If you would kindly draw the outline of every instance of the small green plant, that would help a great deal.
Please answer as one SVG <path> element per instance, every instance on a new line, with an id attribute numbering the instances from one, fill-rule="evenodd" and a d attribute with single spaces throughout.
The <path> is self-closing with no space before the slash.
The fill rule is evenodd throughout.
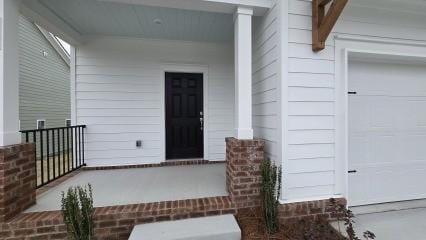
<path id="1" fill-rule="evenodd" d="M 94 212 L 93 203 L 92 188 L 89 183 L 88 186 L 84 188 L 80 186 L 74 187 L 69 188 L 66 194 L 62 191 L 62 213 L 64 222 L 66 226 L 69 237 L 73 240 L 91 240 L 93 237 L 93 216 Z"/>
<path id="2" fill-rule="evenodd" d="M 349 240 L 361 240 L 357 235 L 354 228 L 355 221 L 354 220 L 355 217 L 351 210 L 347 209 L 345 205 L 344 204 L 340 204 L 333 198 L 329 200 L 330 204 L 330 206 L 332 209 L 332 214 L 337 217 L 338 231 L 342 234 L 340 227 L 340 224 L 343 220 L 343 222 L 346 227 L 346 232 Z M 363 234 L 363 238 L 366 240 L 374 239 L 376 238 L 375 234 L 370 231 L 365 231 Z"/>
<path id="3" fill-rule="evenodd" d="M 281 167 L 277 167 L 270 159 L 267 159 L 261 163 L 261 169 L 262 183 L 261 188 L 262 208 L 264 220 L 267 228 L 268 233 L 272 234 L 277 233 L 279 229 L 278 212 L 279 201 L 281 189 L 281 176 L 282 171 Z"/>

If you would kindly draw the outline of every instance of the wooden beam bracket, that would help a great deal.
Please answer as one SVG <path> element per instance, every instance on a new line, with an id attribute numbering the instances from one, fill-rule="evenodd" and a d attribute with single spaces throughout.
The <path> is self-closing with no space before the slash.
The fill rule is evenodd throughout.
<path id="1" fill-rule="evenodd" d="M 313 51 L 317 52 L 323 50 L 325 47 L 325 43 L 328 37 L 336 23 L 342 12 L 349 0 L 312 0 L 312 47 Z M 326 11 L 327 6 L 330 2 L 331 4 L 327 12 Z"/>

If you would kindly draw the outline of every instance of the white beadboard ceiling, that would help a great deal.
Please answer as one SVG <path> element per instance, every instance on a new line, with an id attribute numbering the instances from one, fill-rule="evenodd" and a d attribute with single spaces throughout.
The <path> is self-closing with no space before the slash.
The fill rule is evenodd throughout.
<path id="1" fill-rule="evenodd" d="M 93 0 L 36 0 L 38 1 L 66 23 L 82 36 L 95 35 L 122 36 L 177 40 L 219 42 L 231 41 L 233 38 L 233 18 L 232 14 L 188 10 L 150 6 L 115 3 Z M 163 24 L 158 24 L 153 21 L 159 18 Z"/>

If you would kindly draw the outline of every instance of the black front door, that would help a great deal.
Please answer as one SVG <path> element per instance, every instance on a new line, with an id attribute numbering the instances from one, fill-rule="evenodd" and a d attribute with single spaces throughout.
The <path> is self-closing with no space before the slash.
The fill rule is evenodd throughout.
<path id="1" fill-rule="evenodd" d="M 166 105 L 166 159 L 172 159 L 203 158 L 203 74 L 177 73 L 166 73 L 165 95 Z"/>

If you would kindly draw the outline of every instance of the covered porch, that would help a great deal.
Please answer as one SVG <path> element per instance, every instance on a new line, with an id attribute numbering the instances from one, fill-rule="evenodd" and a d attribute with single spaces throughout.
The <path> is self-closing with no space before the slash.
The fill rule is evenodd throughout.
<path id="1" fill-rule="evenodd" d="M 263 15 L 272 4 L 268 1 L 241 2 L 237 1 L 184 0 L 178 4 L 174 1 L 81 0 L 77 1 L 57 0 L 47 0 L 25 1 L 19 6 L 23 15 L 72 44 L 71 62 L 71 125 L 85 125 L 85 164 L 90 167 L 120 166 L 154 164 L 177 159 L 200 159 L 212 161 L 225 161 L 225 138 L 253 139 L 252 115 L 252 25 L 253 17 Z"/>
<path id="2" fill-rule="evenodd" d="M 259 183 L 258 170 L 263 157 L 264 144 L 261 140 L 253 139 L 252 108 L 252 19 L 265 13 L 273 4 L 267 0 L 243 1 L 181 0 L 178 4 L 174 1 L 88 0 L 69 1 L 65 0 L 1 0 L 0 15 L 3 19 L 5 36 L 1 56 L 4 67 L 0 81 L 0 90 L 4 96 L 0 106 L 3 116 L 0 126 L 0 146 L 9 146 L 23 142 L 33 143 L 33 135 L 22 138 L 19 132 L 17 50 L 16 24 L 20 14 L 71 44 L 71 121 L 74 128 L 83 127 L 82 131 L 71 131 L 70 144 L 79 156 L 77 168 L 72 164 L 57 162 L 66 157 L 49 159 L 49 133 L 65 136 L 56 129 L 43 130 L 47 137 L 47 146 L 26 144 L 22 148 L 26 154 L 15 153 L 27 160 L 20 170 L 30 172 L 34 179 L 18 179 L 30 196 L 18 186 L 23 202 L 14 213 L 4 217 L 7 227 L 20 233 L 22 227 L 32 235 L 39 222 L 50 229 L 45 235 L 66 232 L 61 226 L 60 203 L 61 193 L 71 186 L 91 184 L 93 188 L 96 227 L 106 238 L 127 236 L 135 224 L 195 217 L 235 213 L 238 207 L 258 204 Z M 47 152 L 47 162 L 52 162 L 53 171 L 47 166 L 48 182 L 54 186 L 34 196 L 37 179 L 33 163 L 37 152 Z M 62 170 L 54 172 L 55 166 L 69 166 L 78 173 L 66 179 Z M 242 164 L 235 166 L 222 163 L 229 157 Z M 185 91 L 175 92 L 169 89 L 185 87 Z M 169 154 L 176 150 L 184 149 L 183 154 Z M 201 165 L 180 163 L 206 161 Z M 174 129 L 175 124 L 180 124 L 180 129 Z M 17 152 L 21 148 L 9 147 Z M 180 94 L 183 100 L 174 97 Z M 225 143 L 227 137 L 234 138 Z"/>

